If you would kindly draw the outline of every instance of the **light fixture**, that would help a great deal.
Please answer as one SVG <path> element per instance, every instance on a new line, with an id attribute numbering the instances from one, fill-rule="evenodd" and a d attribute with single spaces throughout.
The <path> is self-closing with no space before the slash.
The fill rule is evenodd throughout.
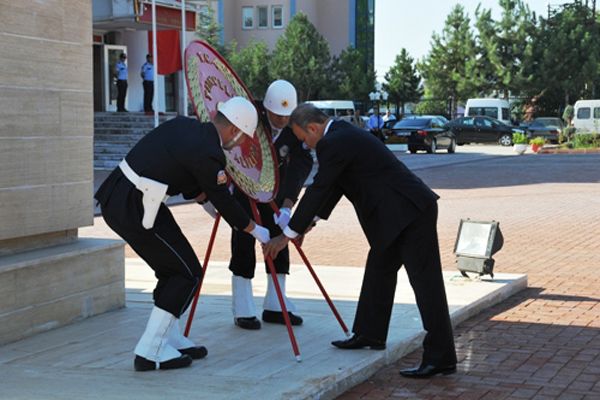
<path id="1" fill-rule="evenodd" d="M 457 236 L 454 248 L 454 252 L 457 256 L 457 268 L 463 276 L 468 277 L 467 272 L 479 273 L 479 277 L 488 273 L 493 279 L 494 260 L 492 256 L 503 247 L 503 236 L 499 227 L 499 222 L 495 221 L 475 221 L 468 219 L 461 219 Z"/>

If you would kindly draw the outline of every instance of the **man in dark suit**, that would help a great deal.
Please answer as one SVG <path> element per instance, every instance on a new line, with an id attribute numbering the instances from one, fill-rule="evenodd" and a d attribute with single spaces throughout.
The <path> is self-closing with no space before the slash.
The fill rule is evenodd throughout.
<path id="1" fill-rule="evenodd" d="M 290 125 L 298 139 L 316 150 L 319 169 L 312 184 L 307 189 L 283 234 L 271 240 L 265 247 L 266 254 L 273 256 L 290 240 L 307 231 L 316 217 L 326 219 L 330 214 L 342 195 L 346 196 L 353 204 L 370 246 L 353 329 L 354 336 L 347 340 L 331 342 L 334 346 L 344 349 L 355 349 L 359 348 L 384 349 L 389 326 L 399 268 L 404 265 L 413 288 L 426 334 L 423 344 L 424 350 L 421 366 L 400 372 L 407 377 L 427 377 L 440 373 L 447 374 L 455 372 L 457 362 L 442 273 L 437 234 L 437 196 L 375 137 L 343 121 L 334 121 L 310 104 L 302 104 L 291 114 Z"/>
<path id="2" fill-rule="evenodd" d="M 142 138 L 99 188 L 95 196 L 101 206 L 102 214 L 108 225 L 126 241 L 155 272 L 158 282 L 153 293 L 154 305 L 146 328 L 135 349 L 134 368 L 138 371 L 182 368 L 190 365 L 193 359 L 199 359 L 208 355 L 205 347 L 197 346 L 180 332 L 179 319 L 190 304 L 200 280 L 202 269 L 197 257 L 164 202 L 168 196 L 182 194 L 187 199 L 196 199 L 212 214 L 218 211 L 232 227 L 249 233 L 263 243 L 269 240 L 268 230 L 254 223 L 229 192 L 225 172 L 226 160 L 223 149 L 230 149 L 240 144 L 246 135 L 253 136 L 258 120 L 255 107 L 245 98 L 235 97 L 221 105 L 213 123 L 201 123 L 194 119 L 179 117 L 162 124 Z"/>
<path id="3" fill-rule="evenodd" d="M 275 200 L 282 214 L 275 216 L 269 204 L 257 204 L 263 225 L 269 229 L 271 236 L 279 235 L 289 221 L 292 208 L 312 167 L 312 157 L 308 149 L 303 148 L 302 143 L 296 138 L 288 124 L 289 117 L 297 103 L 297 93 L 292 84 L 284 80 L 276 80 L 268 88 L 263 102 L 257 106 L 263 125 L 268 128 L 274 146 L 279 175 L 279 188 Z M 251 282 L 254 276 L 256 263 L 255 240 L 252 236 L 235 229 L 232 233 L 231 247 L 232 253 L 229 269 L 233 272 L 232 281 L 232 300 L 235 325 L 245 329 L 261 329 L 261 324 L 256 315 Z M 285 290 L 286 275 L 289 274 L 289 251 L 286 246 L 273 260 L 277 277 L 292 325 L 301 325 L 303 321 L 299 315 L 294 314 L 295 306 L 286 295 Z M 284 319 L 276 293 L 272 276 L 267 272 L 267 291 L 264 299 L 262 318 L 265 322 L 285 324 Z M 247 212 L 251 212 L 248 198 L 237 188 L 233 194 Z"/>

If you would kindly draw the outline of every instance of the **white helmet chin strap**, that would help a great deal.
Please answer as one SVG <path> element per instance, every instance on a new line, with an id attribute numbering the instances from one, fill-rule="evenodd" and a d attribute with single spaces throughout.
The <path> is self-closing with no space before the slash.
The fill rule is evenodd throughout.
<path id="1" fill-rule="evenodd" d="M 241 137 L 244 134 L 243 131 L 239 130 L 237 134 L 230 140 L 226 143 L 222 145 L 223 149 L 228 150 L 232 149 L 235 145 L 235 144 Z"/>

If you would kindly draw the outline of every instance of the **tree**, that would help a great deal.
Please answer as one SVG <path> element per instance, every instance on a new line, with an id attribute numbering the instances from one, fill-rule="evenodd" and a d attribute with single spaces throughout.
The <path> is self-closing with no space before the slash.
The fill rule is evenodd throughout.
<path id="1" fill-rule="evenodd" d="M 220 53 L 224 58 L 227 54 L 227 48 L 221 44 L 220 35 L 223 28 L 217 22 L 215 18 L 215 13 L 211 5 L 202 7 L 200 12 L 198 14 L 198 20 L 195 33 L 200 39 L 205 41 Z"/>
<path id="2" fill-rule="evenodd" d="M 534 51 L 528 67 L 530 71 L 535 78 L 528 92 L 531 97 L 537 96 L 542 98 L 542 102 L 546 102 L 553 112 L 558 115 L 559 110 L 574 100 L 584 97 L 591 97 L 596 95 L 596 88 L 600 81 L 600 36 L 597 17 L 591 9 L 581 2 L 575 2 L 561 7 L 546 18 L 541 18 L 539 30 L 533 46 Z"/>
<path id="3" fill-rule="evenodd" d="M 423 61 L 416 65 L 424 79 L 426 89 L 435 99 L 448 99 L 452 102 L 450 107 L 453 115 L 458 101 L 464 101 L 477 93 L 476 79 L 467 73 L 466 61 L 475 56 L 475 43 L 470 26 L 470 21 L 461 5 L 456 5 L 447 18 L 441 35 L 434 33 L 432 37 L 432 46 L 430 51 Z"/>
<path id="4" fill-rule="evenodd" d="M 521 0 L 498 0 L 502 10 L 502 18 L 498 21 L 491 20 L 491 10 L 477 8 L 476 15 L 477 19 L 476 26 L 478 30 L 477 44 L 486 62 L 481 70 L 479 76 L 484 78 L 482 81 L 502 93 L 504 98 L 508 99 L 509 93 L 518 94 L 528 82 L 529 78 L 524 70 L 524 60 L 531 55 L 532 35 L 535 29 L 535 15 L 531 13 L 529 7 Z"/>
<path id="5" fill-rule="evenodd" d="M 237 51 L 237 43 L 232 42 L 228 51 L 229 54 L 228 59 L 229 63 L 244 83 L 255 99 L 259 99 L 263 97 L 271 81 L 269 70 L 271 56 L 267 45 L 262 41 L 251 40 L 247 46 L 239 51 Z"/>
<path id="6" fill-rule="evenodd" d="M 285 31 L 277 41 L 272 61 L 271 75 L 276 79 L 284 79 L 289 81 L 296 87 L 300 101 L 310 100 L 318 97 L 321 89 L 325 87 L 329 76 L 327 72 L 330 62 L 329 46 L 323 37 L 310 22 L 305 14 L 299 13 L 292 18 Z"/>
<path id="7" fill-rule="evenodd" d="M 389 99 L 396 104 L 396 110 L 399 110 L 398 104 L 400 104 L 402 114 L 405 114 L 404 103 L 418 101 L 422 94 L 422 92 L 419 86 L 421 79 L 417 72 L 416 66 L 413 59 L 403 47 L 400 54 L 396 55 L 394 64 L 385 75 L 386 84 L 384 86 L 389 95 Z"/>
<path id="8" fill-rule="evenodd" d="M 376 79 L 376 74 L 371 63 L 367 65 L 367 70 L 365 71 L 364 61 L 364 56 L 360 50 L 350 47 L 342 51 L 339 56 L 333 58 L 330 70 L 329 83 L 325 95 L 330 98 L 350 99 L 365 103 L 368 99 L 368 95 L 373 89 Z"/>

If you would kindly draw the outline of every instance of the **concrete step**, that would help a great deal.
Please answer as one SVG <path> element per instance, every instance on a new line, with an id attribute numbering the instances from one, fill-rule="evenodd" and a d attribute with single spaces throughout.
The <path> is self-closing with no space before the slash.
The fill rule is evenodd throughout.
<path id="1" fill-rule="evenodd" d="M 11 342 L 45 331 L 65 325 L 77 320 L 125 306 L 124 277 L 124 244 L 120 241 L 104 239 L 79 239 L 74 242 L 0 257 L 0 291 L 4 300 L 0 303 L 0 344 Z"/>
<path id="2" fill-rule="evenodd" d="M 101 135 L 144 135 L 151 131 L 154 128 L 140 127 L 128 127 L 124 128 L 112 127 L 103 127 L 99 128 L 94 128 L 94 136 Z"/>

